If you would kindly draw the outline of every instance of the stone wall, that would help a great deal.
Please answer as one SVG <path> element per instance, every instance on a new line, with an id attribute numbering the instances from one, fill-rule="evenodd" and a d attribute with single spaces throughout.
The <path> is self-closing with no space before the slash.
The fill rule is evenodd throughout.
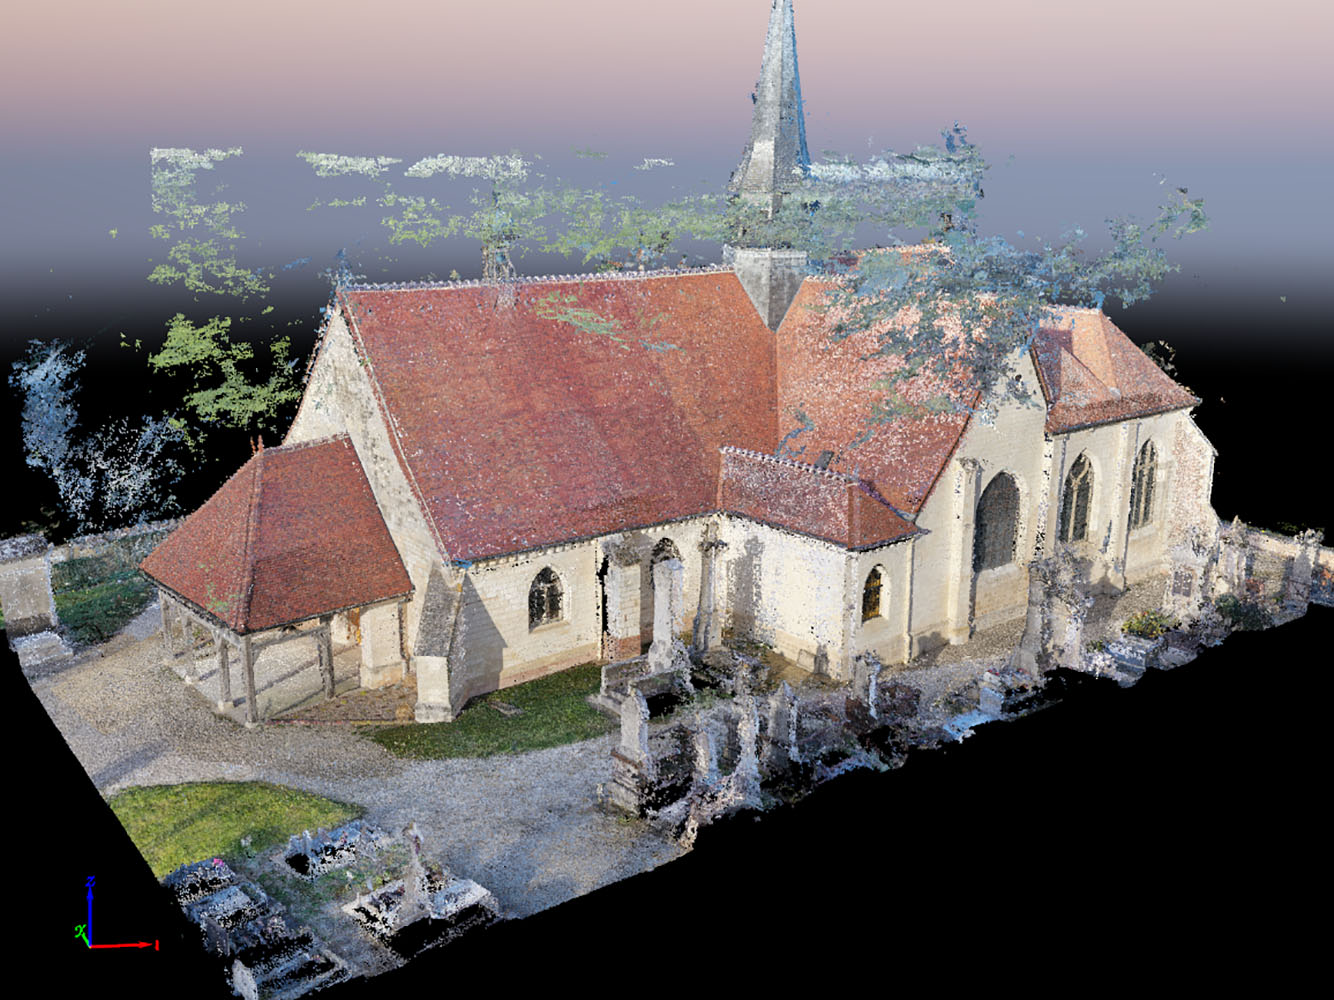
<path id="1" fill-rule="evenodd" d="M 307 441 L 342 432 L 348 432 L 386 524 L 415 589 L 412 600 L 405 606 L 404 633 L 409 650 L 415 645 L 427 585 L 433 569 L 450 575 L 392 446 L 382 413 L 376 402 L 369 375 L 369 364 L 363 365 L 343 316 L 336 314 L 328 321 L 309 375 L 301 405 L 284 443 Z"/>
<path id="2" fill-rule="evenodd" d="M 50 554 L 52 563 L 59 563 L 72 559 L 92 557 L 104 554 L 108 545 L 123 542 L 131 544 L 142 536 L 160 533 L 164 535 L 174 529 L 183 519 L 177 518 L 158 521 L 75 538 L 62 545 L 53 547 Z M 144 553 L 152 549 L 150 544 Z"/>
<path id="3" fill-rule="evenodd" d="M 28 535 L 3 540 L 0 544 L 0 608 L 3 612 L 5 628 L 10 640 L 41 633 L 56 628 L 58 621 L 50 580 L 50 553 L 46 540 L 39 535 Z"/>
<path id="4" fill-rule="evenodd" d="M 850 652 L 852 606 L 855 599 L 860 608 L 861 580 L 853 581 L 859 559 L 842 547 L 734 516 L 724 520 L 720 536 L 727 546 L 721 551 L 720 586 L 728 612 L 724 620 L 735 635 L 764 643 L 805 668 L 839 677 L 845 676 Z"/>

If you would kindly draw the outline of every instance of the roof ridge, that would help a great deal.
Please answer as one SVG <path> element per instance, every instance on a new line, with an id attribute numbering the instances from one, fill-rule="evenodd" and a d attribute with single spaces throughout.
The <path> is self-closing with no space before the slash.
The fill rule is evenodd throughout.
<path id="1" fill-rule="evenodd" d="M 349 433 L 344 430 L 319 437 L 295 442 L 286 442 L 280 445 L 265 449 L 265 451 L 276 452 L 280 451 L 286 454 L 306 448 L 319 446 L 335 442 L 339 439 L 350 439 Z"/>
<path id="2" fill-rule="evenodd" d="M 407 459 L 397 421 L 391 412 L 360 330 L 358 320 L 344 293 L 340 291 L 342 306 L 346 315 L 348 331 L 354 353 L 359 356 L 362 362 L 360 366 L 364 372 L 392 450 L 421 514 L 438 553 L 444 561 L 452 561 L 444 543 L 444 538 L 425 494 L 419 484 L 411 463 Z"/>
<path id="3" fill-rule="evenodd" d="M 808 463 L 799 462 L 793 459 L 770 455 L 760 452 L 735 446 L 724 445 L 719 447 L 721 452 L 733 453 L 763 460 L 771 463 L 795 468 L 802 471 L 853 484 L 861 482 L 859 478 L 849 474 L 827 469 L 823 469 Z"/>
<path id="4" fill-rule="evenodd" d="M 732 265 L 712 264 L 694 268 L 664 268 L 642 271 L 635 270 L 585 273 L 521 276 L 505 280 L 469 279 L 454 281 L 416 281 L 373 283 L 350 283 L 340 287 L 345 291 L 389 291 L 438 290 L 458 288 L 485 287 L 500 288 L 516 285 L 529 285 L 554 282 L 593 281 L 633 281 L 646 279 L 735 272 Z"/>
<path id="5" fill-rule="evenodd" d="M 253 476 L 245 522 L 245 535 L 242 548 L 242 576 L 240 593 L 239 612 L 236 622 L 239 631 L 247 631 L 254 578 L 254 567 L 252 552 L 254 538 L 257 528 L 263 481 L 264 450 L 261 446 L 252 459 L 254 465 Z"/>

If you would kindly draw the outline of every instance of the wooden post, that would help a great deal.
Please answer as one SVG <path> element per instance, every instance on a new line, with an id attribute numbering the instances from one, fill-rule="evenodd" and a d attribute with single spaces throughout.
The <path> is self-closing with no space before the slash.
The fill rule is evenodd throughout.
<path id="1" fill-rule="evenodd" d="M 185 609 L 181 607 L 180 612 L 182 627 L 186 637 L 186 653 L 187 657 L 185 681 L 188 685 L 195 686 L 199 680 L 197 665 L 197 652 L 195 640 L 195 627 L 193 622 L 187 617 Z"/>
<path id="2" fill-rule="evenodd" d="M 246 725 L 250 727 L 258 725 L 259 719 L 254 672 L 253 657 L 251 646 L 251 639 L 248 635 L 241 638 L 241 652 L 246 688 Z"/>
<path id="3" fill-rule="evenodd" d="M 228 642 L 220 633 L 216 640 L 218 664 L 220 683 L 220 692 L 217 706 L 220 712 L 230 708 L 234 705 L 231 690 Z"/>
<path id="4" fill-rule="evenodd" d="M 175 654 L 171 632 L 171 619 L 168 604 L 169 598 L 165 591 L 159 588 L 159 597 L 163 636 L 164 652 L 164 664 L 170 667 L 174 660 Z"/>
<path id="5" fill-rule="evenodd" d="M 321 625 L 316 631 L 319 664 L 324 683 L 325 697 L 331 699 L 334 695 L 334 669 L 331 636 L 331 617 L 326 616 L 321 619 Z"/>

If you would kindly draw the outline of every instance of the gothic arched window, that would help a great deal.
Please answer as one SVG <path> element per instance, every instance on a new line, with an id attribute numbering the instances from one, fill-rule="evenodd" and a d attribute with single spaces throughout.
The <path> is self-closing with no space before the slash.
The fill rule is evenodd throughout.
<path id="1" fill-rule="evenodd" d="M 1083 541 L 1087 536 L 1093 480 L 1092 468 L 1087 456 L 1081 454 L 1071 468 L 1066 478 L 1060 515 L 1059 536 L 1062 542 Z"/>
<path id="2" fill-rule="evenodd" d="M 1147 442 L 1139 451 L 1134 467 L 1130 500 L 1129 527 L 1133 529 L 1146 525 L 1152 521 L 1153 498 L 1156 476 L 1156 450 L 1151 442 Z"/>
<path id="3" fill-rule="evenodd" d="M 973 548 L 973 571 L 977 572 L 1009 564 L 1014 558 L 1020 498 L 1018 488 L 1012 476 L 1006 473 L 1001 473 L 994 477 L 979 498 L 976 515 Z"/>
<path id="4" fill-rule="evenodd" d="M 529 623 L 531 628 L 557 621 L 561 618 L 562 600 L 563 593 L 559 579 L 553 570 L 548 567 L 539 572 L 532 583 L 529 593 Z"/>
<path id="5" fill-rule="evenodd" d="M 870 572 L 865 582 L 863 592 L 862 620 L 866 621 L 882 615 L 882 600 L 883 580 L 881 571 L 879 567 L 875 567 Z"/>

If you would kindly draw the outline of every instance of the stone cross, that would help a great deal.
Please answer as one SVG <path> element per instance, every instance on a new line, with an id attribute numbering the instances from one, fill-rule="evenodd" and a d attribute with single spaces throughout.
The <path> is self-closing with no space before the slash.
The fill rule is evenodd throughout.
<path id="1" fill-rule="evenodd" d="M 721 645 L 721 613 L 717 606 L 716 581 L 719 550 L 726 545 L 717 538 L 718 530 L 716 522 L 710 520 L 706 525 L 703 538 L 699 545 L 702 555 L 702 566 L 698 609 L 693 623 L 692 640 L 692 652 L 700 656 Z"/>

